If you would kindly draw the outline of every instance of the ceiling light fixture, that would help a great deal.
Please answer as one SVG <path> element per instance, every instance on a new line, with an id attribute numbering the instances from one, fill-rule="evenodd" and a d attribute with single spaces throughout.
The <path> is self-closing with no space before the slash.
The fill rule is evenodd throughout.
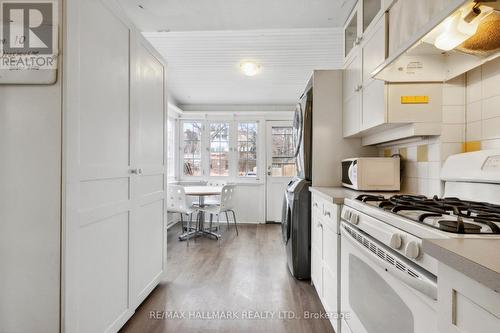
<path id="1" fill-rule="evenodd" d="M 261 66 L 258 64 L 254 62 L 242 62 L 240 65 L 240 67 L 243 73 L 248 76 L 254 76 L 260 72 Z"/>

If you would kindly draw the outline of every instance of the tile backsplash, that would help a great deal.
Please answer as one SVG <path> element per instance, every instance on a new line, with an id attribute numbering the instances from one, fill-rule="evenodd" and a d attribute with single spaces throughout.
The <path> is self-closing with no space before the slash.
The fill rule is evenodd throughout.
<path id="1" fill-rule="evenodd" d="M 402 186 L 402 191 L 426 195 L 443 195 L 444 188 L 440 178 L 440 168 L 448 156 L 468 151 L 474 151 L 484 149 L 500 149 L 500 57 L 461 76 L 447 82 L 443 85 L 442 136 L 407 143 L 395 144 L 391 146 L 380 148 L 380 156 L 390 156 L 394 154 L 401 154 L 404 171 Z"/>
<path id="2" fill-rule="evenodd" d="M 467 73 L 466 90 L 466 111 L 465 115 L 466 123 L 466 134 L 467 150 L 490 149 L 495 149 L 500 148 L 500 58 L 497 58 Z"/>

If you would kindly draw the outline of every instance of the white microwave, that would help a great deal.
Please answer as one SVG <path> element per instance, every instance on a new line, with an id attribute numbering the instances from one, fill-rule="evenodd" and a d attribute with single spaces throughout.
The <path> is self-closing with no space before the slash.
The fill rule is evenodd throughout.
<path id="1" fill-rule="evenodd" d="M 364 191 L 400 191 L 400 158 L 386 157 L 364 158 L 356 158 L 346 159 L 342 161 L 342 185 L 352 189 Z"/>

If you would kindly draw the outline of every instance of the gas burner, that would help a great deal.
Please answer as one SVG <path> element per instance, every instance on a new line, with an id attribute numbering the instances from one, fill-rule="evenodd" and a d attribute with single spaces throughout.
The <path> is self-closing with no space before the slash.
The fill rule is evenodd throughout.
<path id="1" fill-rule="evenodd" d="M 480 233 L 482 227 L 479 225 L 468 223 L 466 223 L 460 220 L 456 221 L 448 220 L 441 220 L 443 221 L 438 221 L 440 231 L 441 230 L 443 230 L 448 232 L 463 233 L 469 234 L 476 233 Z"/>
<path id="2" fill-rule="evenodd" d="M 357 200 L 374 205 L 389 212 L 406 217 L 434 228 L 453 233 L 487 233 L 500 234 L 500 205 L 496 205 L 488 203 L 462 200 L 452 197 L 439 198 L 436 196 L 429 198 L 425 196 L 413 195 L 395 195 L 389 198 L 378 195 L 359 195 Z M 469 223 L 463 222 L 464 218 Z"/>
<path id="3" fill-rule="evenodd" d="M 359 196 L 355 199 L 364 202 L 368 202 L 372 201 L 374 202 L 381 201 L 385 200 L 385 197 L 381 195 L 370 195 L 364 194 Z"/>

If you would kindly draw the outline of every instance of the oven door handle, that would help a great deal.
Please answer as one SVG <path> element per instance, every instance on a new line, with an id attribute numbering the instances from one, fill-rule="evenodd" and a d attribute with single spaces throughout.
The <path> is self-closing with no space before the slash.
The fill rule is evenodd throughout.
<path id="1" fill-rule="evenodd" d="M 417 274 L 419 276 L 410 275 L 409 271 L 403 271 L 397 268 L 396 265 L 389 262 L 383 259 L 364 246 L 362 243 L 345 229 L 346 227 L 342 225 L 341 232 L 343 237 L 348 240 L 367 257 L 385 271 L 389 273 L 394 277 L 401 281 L 408 286 L 418 291 L 432 299 L 437 301 L 437 284 L 435 280 L 427 276 L 429 274 L 423 272 L 422 269 L 411 267 L 412 272 Z M 390 254 L 395 259 L 398 255 L 391 253 L 386 249 L 379 245 L 378 242 L 371 237 L 365 234 L 361 235 L 358 231 L 354 231 L 386 253 Z"/>

